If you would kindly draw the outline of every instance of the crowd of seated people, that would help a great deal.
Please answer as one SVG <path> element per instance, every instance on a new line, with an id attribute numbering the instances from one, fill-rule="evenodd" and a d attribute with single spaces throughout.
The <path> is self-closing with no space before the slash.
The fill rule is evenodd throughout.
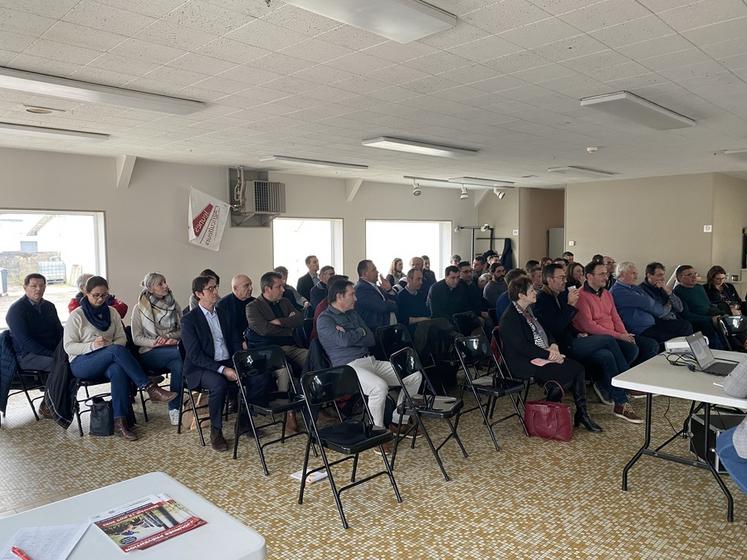
<path id="1" fill-rule="evenodd" d="M 585 266 L 575 261 L 572 253 L 527 262 L 525 268 L 506 269 L 499 256 L 492 252 L 466 260 L 456 254 L 438 282 L 426 255 L 410 257 L 410 267 L 405 273 L 402 258 L 394 259 L 386 279 L 371 260 L 360 260 L 355 284 L 310 254 L 305 260 L 308 270 L 294 287 L 287 284 L 288 270 L 281 265 L 261 276 L 259 297 L 252 297 L 252 280 L 245 274 L 236 274 L 231 281 L 231 293 L 220 299 L 218 274 L 206 268 L 193 281 L 188 307 L 183 314 L 162 273 L 146 274 L 138 301 L 132 306 L 130 320 L 136 355 L 126 350 L 123 320 L 129 307 L 111 294 L 106 279 L 86 274 L 77 279 L 80 291 L 68 306 L 73 312 L 63 328 L 53 304 L 43 298 L 47 282 L 41 274 L 31 274 L 24 280 L 24 296 L 11 306 L 6 316 L 18 362 L 21 368 L 50 371 L 56 347 L 62 342 L 75 378 L 111 381 L 116 433 L 129 441 L 135 439 L 131 401 L 133 387 L 147 391 L 154 402 L 168 402 L 170 422 L 177 424 L 182 404 L 182 378 L 188 388 L 208 390 L 212 448 L 221 451 L 228 448 L 222 430 L 224 408 L 235 401 L 237 374 L 230 359 L 237 351 L 273 345 L 281 346 L 295 376 L 309 370 L 308 340 L 298 336 L 307 318 L 314 322 L 311 339 L 317 338 L 332 365 L 349 364 L 356 370 L 376 421 L 384 423 L 383 408 L 387 392 L 398 383 L 387 361 L 374 358 L 376 329 L 400 323 L 409 329 L 416 352 L 425 353 L 434 345 L 461 335 L 490 334 L 497 318 L 507 361 L 514 376 L 533 379 L 544 385 L 549 399 L 557 399 L 567 390 L 576 403 L 576 424 L 596 433 L 602 429 L 588 414 L 585 381 L 595 369 L 594 388 L 616 417 L 635 423 L 642 423 L 630 401 L 631 394 L 611 385 L 611 378 L 660 352 L 665 341 L 701 330 L 713 348 L 725 347 L 717 327 L 719 317 L 741 313 L 744 303 L 720 265 L 709 269 L 705 286 L 698 283 L 697 271 L 690 264 L 676 267 L 677 287 L 668 286 L 665 267 L 659 261 L 647 264 L 641 280 L 635 262 L 620 262 L 599 253 Z M 288 390 L 289 381 L 285 372 L 279 372 L 262 387 L 253 387 L 257 394 Z M 169 391 L 151 382 L 145 371 L 170 371 Z M 421 379 L 407 379 L 408 390 L 416 394 Z M 185 353 L 183 364 L 177 345 L 182 341 Z M 295 429 L 295 418 L 288 418 L 288 429 Z"/>

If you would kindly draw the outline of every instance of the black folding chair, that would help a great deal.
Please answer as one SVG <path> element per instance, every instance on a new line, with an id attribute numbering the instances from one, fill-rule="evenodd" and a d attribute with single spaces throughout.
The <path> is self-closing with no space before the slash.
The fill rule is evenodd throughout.
<path id="1" fill-rule="evenodd" d="M 398 447 L 402 437 L 414 431 L 411 446 L 414 450 L 417 434 L 421 430 L 436 461 L 446 481 L 450 480 L 439 454 L 440 449 L 453 437 L 457 443 L 464 457 L 468 455 L 457 433 L 463 402 L 460 398 L 438 396 L 415 351 L 411 348 L 403 348 L 390 356 L 390 362 L 402 388 L 404 399 L 399 408 L 400 415 L 391 465 L 394 470 Z M 435 418 L 445 420 L 448 424 L 450 431 L 449 435 L 436 447 L 433 442 L 422 418 Z M 404 378 L 419 371 L 424 379 L 424 383 L 421 395 L 411 395 L 407 390 L 403 382 Z M 407 427 L 403 434 L 402 430 L 402 413 L 415 418 L 415 423 Z"/>
<path id="2" fill-rule="evenodd" d="M 363 417 L 359 420 L 350 419 L 343 421 L 334 402 L 340 398 L 361 397 L 363 393 L 355 371 L 349 366 L 340 366 L 305 374 L 301 380 L 310 422 L 310 429 L 306 446 L 298 502 L 302 504 L 308 475 L 325 470 L 344 529 L 349 527 L 345 516 L 340 498 L 342 492 L 381 475 L 387 475 L 398 502 L 402 501 L 392 470 L 384 449 L 383 444 L 392 440 L 393 436 L 389 430 L 375 426 L 368 406 L 364 401 Z M 378 447 L 385 469 L 361 479 L 356 480 L 359 453 Z M 338 412 L 338 420 L 332 424 L 319 427 L 311 409 L 328 403 L 332 403 Z M 338 489 L 334 481 L 331 467 L 351 459 L 353 460 L 351 479 L 350 483 Z M 319 444 L 323 465 L 314 469 L 308 470 L 309 457 L 312 444 Z M 326 448 L 346 456 L 332 462 L 328 461 Z"/>
<path id="3" fill-rule="evenodd" d="M 528 397 L 528 393 L 533 380 L 531 377 L 527 379 L 518 379 L 513 376 L 503 353 L 503 347 L 500 335 L 500 326 L 493 327 L 490 343 L 490 348 L 497 373 L 503 378 L 518 380 L 525 384 L 523 394 L 518 398 L 513 394 L 509 395 L 511 399 L 516 401 L 517 408 L 521 410 L 521 417 L 523 418 L 525 408 L 525 404 Z M 492 420 L 497 400 L 493 400 L 489 416 Z M 521 422 L 524 429 L 525 435 L 529 435 L 523 422 Z"/>
<path id="4" fill-rule="evenodd" d="M 165 377 L 169 375 L 170 371 L 166 368 L 148 368 L 142 361 L 140 352 L 134 342 L 131 326 L 127 325 L 124 329 L 127 341 L 126 346 L 141 367 L 148 378 L 152 381 L 159 383 L 161 387 L 168 388 L 168 384 L 163 382 Z M 146 395 L 142 388 L 137 388 L 143 409 L 145 423 L 149 421 L 146 406 L 146 402 L 150 401 L 150 397 Z"/>
<path id="5" fill-rule="evenodd" d="M 520 395 L 525 387 L 524 382 L 502 376 L 494 356 L 490 351 L 490 347 L 485 337 L 481 336 L 460 337 L 455 340 L 455 347 L 465 375 L 465 385 L 469 387 L 476 401 L 476 406 L 470 409 L 464 410 L 463 413 L 479 410 L 490 435 L 496 450 L 501 450 L 494 432 L 493 426 L 512 417 L 517 416 L 525 432 L 524 420 L 519 407 Z M 486 411 L 491 409 L 495 400 L 509 395 L 514 409 L 513 413 L 494 421 L 488 418 Z M 486 363 L 496 367 L 488 366 L 486 373 L 480 373 L 480 366 Z M 482 395 L 487 396 L 487 401 L 483 404 Z"/>
<path id="6" fill-rule="evenodd" d="M 283 443 L 290 438 L 307 433 L 300 431 L 286 436 L 286 425 L 289 412 L 301 411 L 305 401 L 296 386 L 293 376 L 282 349 L 278 346 L 269 346 L 264 348 L 238 352 L 233 355 L 234 367 L 238 375 L 240 405 L 248 418 L 248 427 L 241 428 L 242 413 L 237 414 L 234 439 L 233 458 L 237 459 L 239 436 L 251 430 L 265 475 L 269 475 L 263 448 L 278 442 Z M 285 369 L 289 378 L 289 391 L 283 392 L 275 391 L 268 395 L 266 403 L 250 402 L 247 389 L 253 376 L 274 376 L 274 371 Z M 261 443 L 258 430 L 272 426 L 281 423 L 281 437 Z M 266 424 L 256 425 L 254 419 L 255 414 L 271 418 Z M 276 419 L 276 415 L 280 415 L 281 419 Z"/>
<path id="7" fill-rule="evenodd" d="M 201 388 L 191 389 L 186 382 L 186 376 L 182 375 L 182 378 L 180 391 L 183 396 L 177 429 L 177 433 L 181 434 L 183 423 L 183 416 L 191 409 L 202 447 L 206 446 L 202 424 L 204 422 L 209 421 L 209 417 L 200 418 L 198 410 L 207 410 L 210 406 L 206 404 L 197 405 L 192 392 L 197 392 L 205 395 L 209 395 L 209 391 Z M 183 364 L 186 356 L 186 350 L 181 339 L 177 345 Z M 228 403 L 226 403 L 225 419 L 228 419 Z M 185 403 L 184 395 L 188 397 Z M 189 409 L 187 409 L 187 401 L 189 404 Z"/>
<path id="8" fill-rule="evenodd" d="M 747 317 L 740 315 L 736 316 L 730 315 L 728 316 L 723 316 L 718 319 L 718 324 L 720 332 L 726 343 L 728 350 L 739 351 L 744 351 L 745 349 L 743 342 L 747 336 Z"/>
<path id="9" fill-rule="evenodd" d="M 407 327 L 401 324 L 395 324 L 377 328 L 375 334 L 376 344 L 382 355 L 387 357 L 404 348 L 413 348 L 413 340 Z"/>
<path id="10" fill-rule="evenodd" d="M 10 331 L 7 330 L 0 333 L 0 347 L 11 353 L 11 359 L 15 364 L 15 368 L 11 382 L 10 391 L 7 398 L 23 393 L 25 395 L 34 416 L 38 422 L 39 419 L 34 402 L 43 399 L 43 393 L 39 396 L 32 398 L 28 391 L 35 390 L 43 391 L 45 386 L 47 377 L 49 372 L 40 370 L 22 369 L 18 363 L 12 344 Z"/>

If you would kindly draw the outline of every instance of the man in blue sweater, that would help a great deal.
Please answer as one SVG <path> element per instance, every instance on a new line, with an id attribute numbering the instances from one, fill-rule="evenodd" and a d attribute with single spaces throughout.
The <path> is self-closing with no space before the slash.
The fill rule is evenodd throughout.
<path id="1" fill-rule="evenodd" d="M 24 289 L 25 295 L 11 305 L 6 316 L 6 321 L 8 325 L 19 365 L 22 369 L 50 371 L 52 366 L 54 352 L 63 335 L 63 328 L 58 317 L 55 306 L 50 302 L 43 299 L 46 287 L 46 278 L 42 275 L 35 272 L 26 276 L 24 280 Z"/>

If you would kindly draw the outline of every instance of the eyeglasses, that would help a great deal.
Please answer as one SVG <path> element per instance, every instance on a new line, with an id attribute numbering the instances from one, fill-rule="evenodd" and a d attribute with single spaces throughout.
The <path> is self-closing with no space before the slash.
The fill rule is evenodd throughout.
<path id="1" fill-rule="evenodd" d="M 716 276 L 715 275 L 714 280 L 721 281 L 726 280 L 726 276 Z"/>
<path id="2" fill-rule="evenodd" d="M 94 299 L 98 300 L 102 299 L 106 299 L 109 295 L 109 292 L 97 293 L 90 292 L 89 295 Z"/>
<path id="3" fill-rule="evenodd" d="M 682 274 L 682 276 L 687 277 L 693 277 L 697 276 L 697 272 L 688 272 L 690 273 L 686 273 Z"/>
<path id="4" fill-rule="evenodd" d="M 553 279 L 562 280 L 566 280 L 567 278 L 567 276 L 565 275 L 560 275 L 556 276 L 553 276 Z"/>
<path id="5" fill-rule="evenodd" d="M 215 286 L 206 286 L 204 289 L 204 291 L 212 292 L 216 292 L 218 290 L 218 286 L 217 285 Z"/>

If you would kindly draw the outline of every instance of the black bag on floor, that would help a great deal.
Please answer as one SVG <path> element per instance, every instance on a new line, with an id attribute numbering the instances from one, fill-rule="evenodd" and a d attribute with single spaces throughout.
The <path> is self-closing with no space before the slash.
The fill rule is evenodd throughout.
<path id="1" fill-rule="evenodd" d="M 112 436 L 114 433 L 114 426 L 113 407 L 111 401 L 107 400 L 100 396 L 96 396 L 91 399 L 90 421 L 89 434 L 93 436 Z"/>

